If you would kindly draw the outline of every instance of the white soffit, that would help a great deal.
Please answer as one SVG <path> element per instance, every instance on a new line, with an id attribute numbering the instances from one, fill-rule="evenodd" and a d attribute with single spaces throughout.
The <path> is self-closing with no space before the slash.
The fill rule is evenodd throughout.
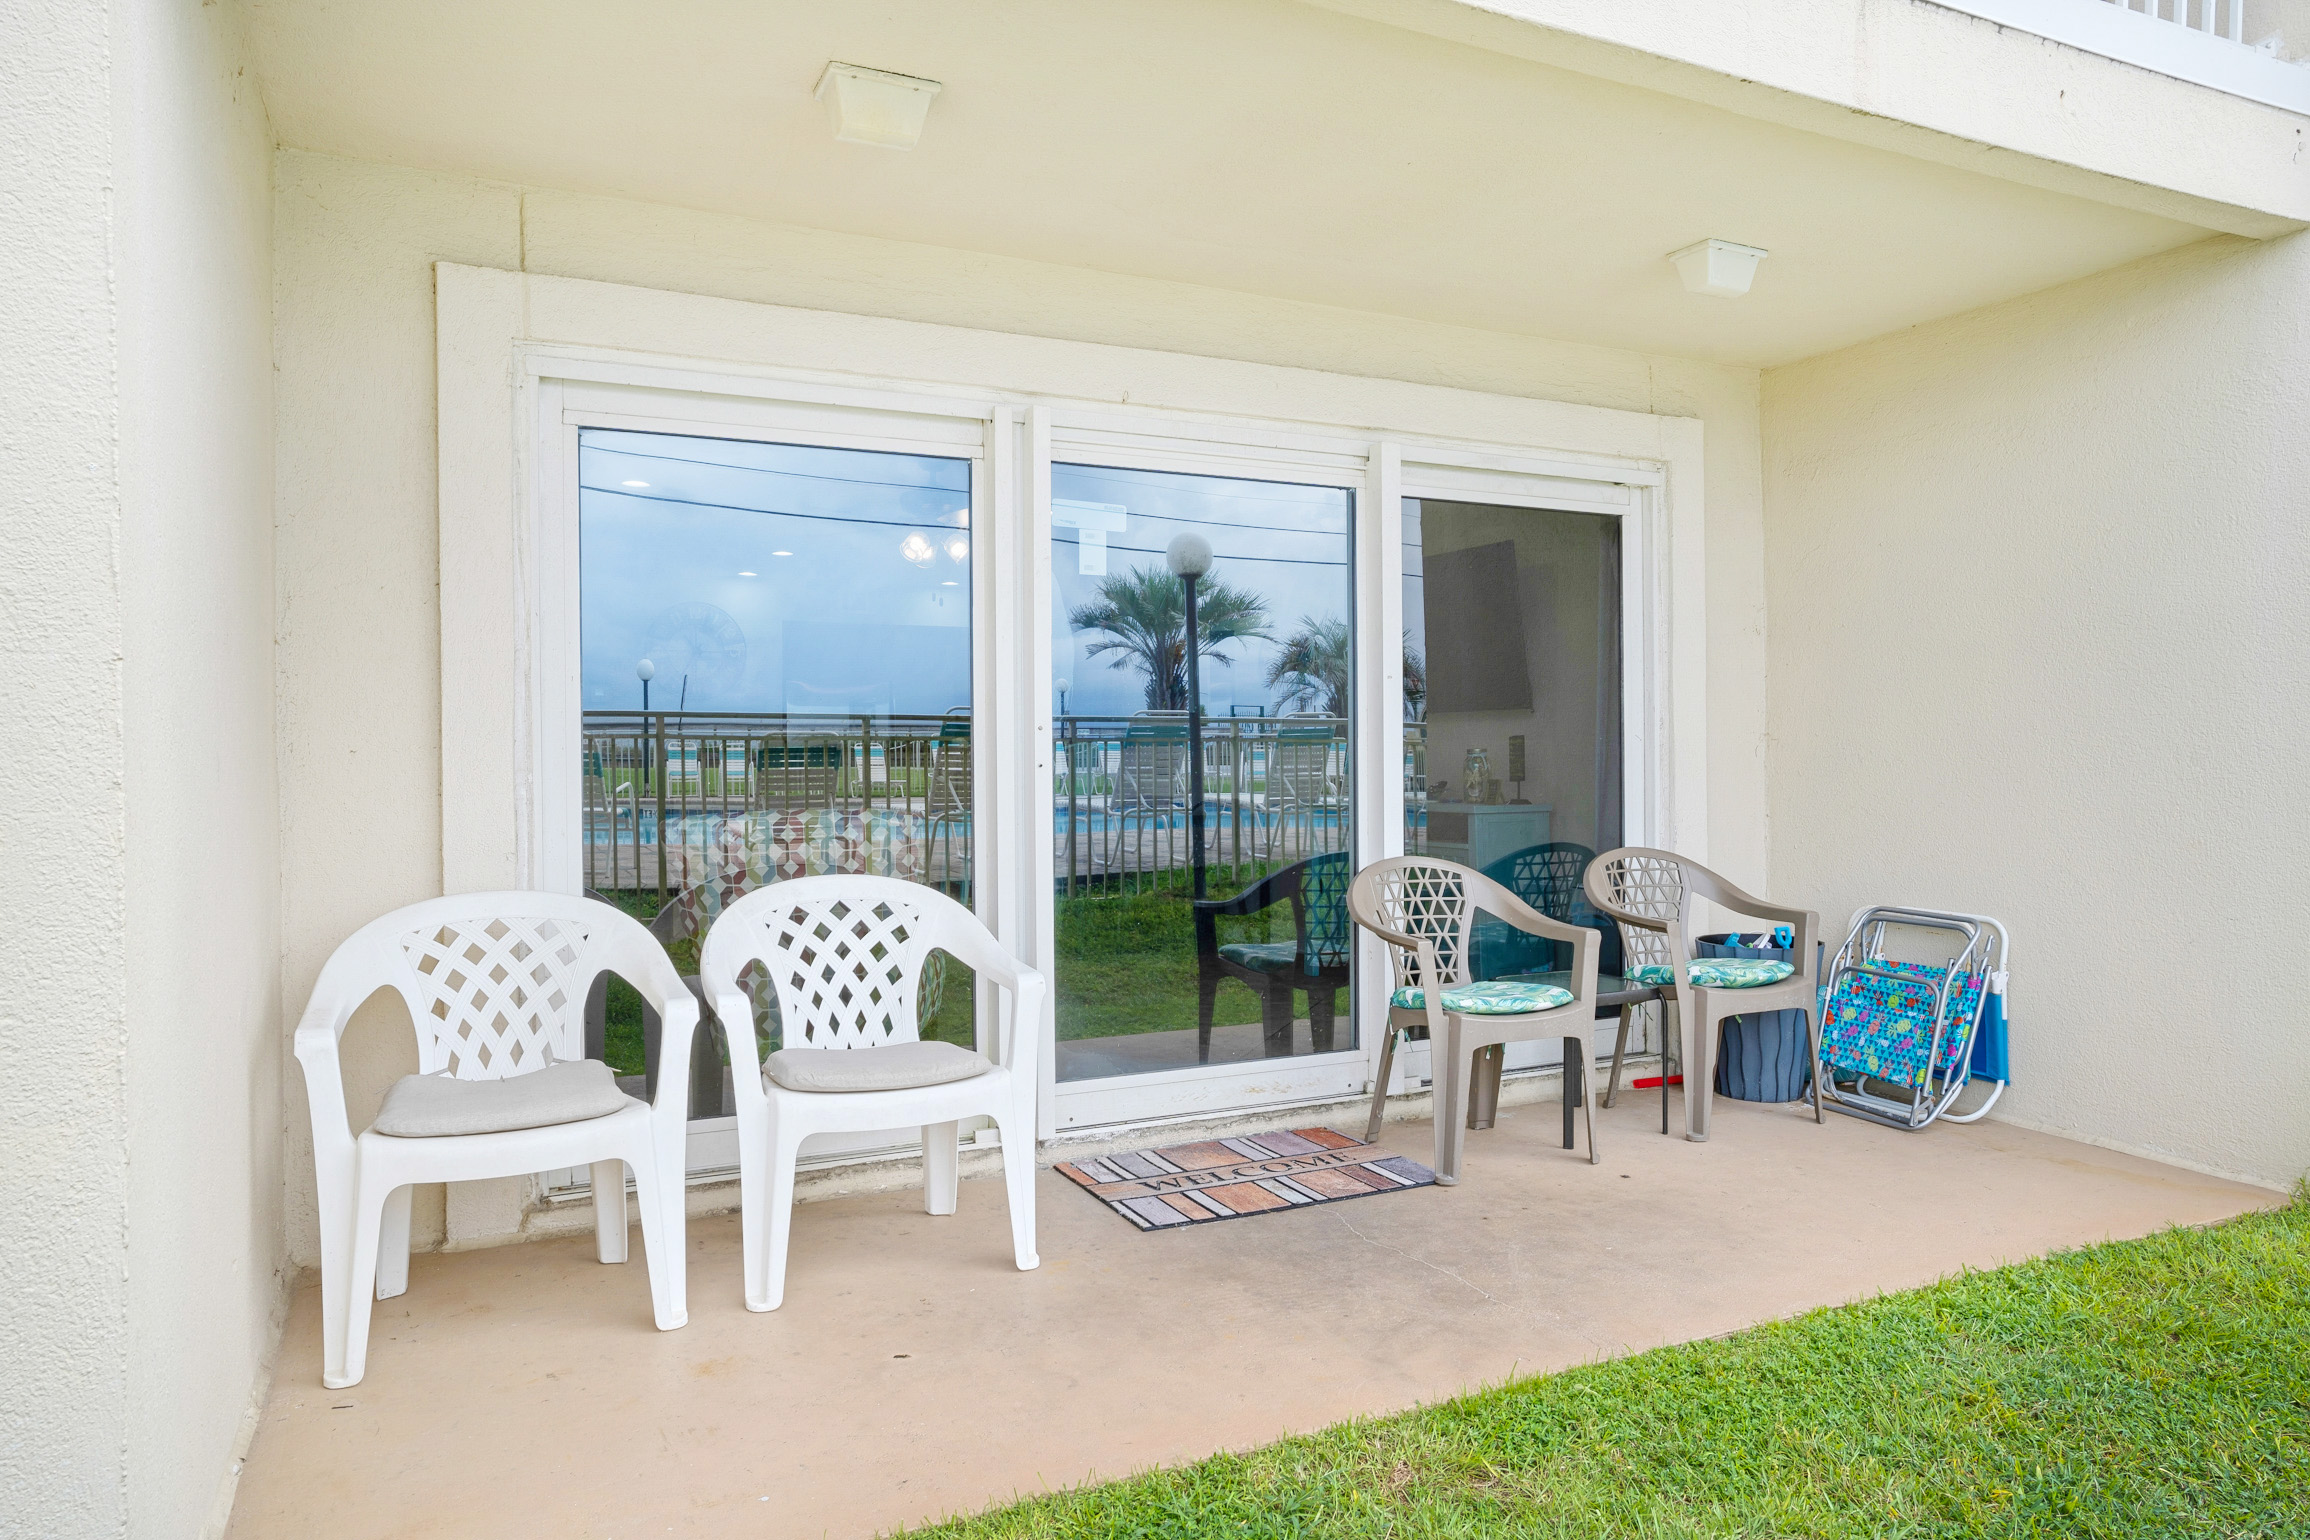
<path id="1" fill-rule="evenodd" d="M 2202 238 L 2201 227 L 1787 127 L 1671 96 L 1283 0 L 995 0 L 969 7 L 919 0 L 870 7 L 676 0 L 641 9 L 612 0 L 403 0 L 390 7 L 242 0 L 275 134 L 292 148 L 1481 328 L 1764 367 L 2073 279 Z M 814 90 L 830 60 L 871 60 L 878 69 L 945 84 L 927 133 L 903 156 L 836 143 Z M 1772 280 L 1735 304 L 1685 292 L 1665 254 L 1717 229 L 1771 250 Z"/>

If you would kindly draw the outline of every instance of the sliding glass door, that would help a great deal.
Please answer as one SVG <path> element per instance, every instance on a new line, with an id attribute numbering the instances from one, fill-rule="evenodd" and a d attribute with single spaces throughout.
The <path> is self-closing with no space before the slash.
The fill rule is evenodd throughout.
<path id="1" fill-rule="evenodd" d="M 1061 462 L 1051 467 L 1052 681 L 1058 771 L 1052 796 L 1056 1079 L 1062 1084 L 1348 1052 L 1357 1047 L 1346 887 L 1352 868 L 1351 746 L 1357 661 L 1352 564 L 1355 496 L 1350 488 Z"/>
<path id="2" fill-rule="evenodd" d="M 1620 938 L 1582 897 L 1582 874 L 1595 855 L 1624 843 L 1627 774 L 1623 758 L 1623 522 L 1621 516 L 1431 499 L 1405 499 L 1402 512 L 1407 685 L 1405 849 L 1457 861 L 1490 875 L 1545 915 L 1599 930 L 1604 974 L 1620 973 Z M 1475 978 L 1538 978 L 1570 967 L 1571 944 L 1538 939 L 1488 917 L 1480 920 L 1470 961 Z M 1525 1045 L 1519 1052 L 1528 1063 L 1553 1059 L 1554 1050 Z"/>
<path id="3" fill-rule="evenodd" d="M 1637 785 L 1624 759 L 1623 621 L 1642 494 L 1628 486 L 1426 458 L 1346 430 L 1295 432 L 1148 415 L 827 389 L 832 401 L 751 400 L 604 384 L 549 397 L 558 539 L 542 553 L 553 730 L 555 885 L 583 886 L 649 923 L 685 976 L 713 919 L 740 894 L 805 873 L 877 873 L 936 886 L 969 905 L 1051 984 L 1040 1064 L 1046 1132 L 1344 1100 L 1370 1091 L 1372 1029 L 1386 998 L 1384 955 L 1349 922 L 1346 897 L 1356 866 L 1396 849 L 1441 854 L 1489 870 L 1545 912 L 1589 924 L 1577 885 L 1589 855 L 1624 839 Z M 782 1043 L 767 990 L 747 1023 L 718 1023 L 686 1065 L 658 1063 L 654 1020 L 622 982 L 591 1002 L 591 1047 L 637 1092 L 678 1073 L 690 1088 L 694 1172 L 735 1161 L 728 1031 Z M 919 1002 L 924 1034 L 987 1049 L 1000 1029 L 997 995 L 948 958 Z M 1486 921 L 1477 958 L 1485 977 L 1548 973 L 1567 958 Z M 832 1160 L 905 1145 L 896 1131 L 809 1153 Z"/>

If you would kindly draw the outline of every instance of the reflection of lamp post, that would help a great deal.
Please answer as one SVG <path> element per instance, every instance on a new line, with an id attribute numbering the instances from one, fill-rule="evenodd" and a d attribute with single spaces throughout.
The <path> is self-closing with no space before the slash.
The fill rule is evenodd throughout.
<path id="1" fill-rule="evenodd" d="M 1166 549 L 1168 569 L 1183 582 L 1186 657 L 1190 816 L 1194 897 L 1201 901 L 1206 895 L 1205 821 L 1197 621 L 1197 583 L 1212 567 L 1213 555 L 1209 540 L 1190 532 L 1175 536 Z"/>

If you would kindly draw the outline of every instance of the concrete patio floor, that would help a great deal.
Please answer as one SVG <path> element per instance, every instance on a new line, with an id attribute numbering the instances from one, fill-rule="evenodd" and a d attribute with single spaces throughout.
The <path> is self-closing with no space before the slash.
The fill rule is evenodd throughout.
<path id="1" fill-rule="evenodd" d="M 1247 1446 L 1542 1371 L 1701 1336 L 2082 1243 L 2207 1222 L 2282 1201 L 2281 1195 L 1994 1123 L 1911 1134 L 1720 1099 L 1709 1144 L 1659 1136 L 1657 1101 L 1634 1094 L 1603 1116 L 1603 1165 L 1563 1151 L 1553 1102 L 1507 1109 L 1498 1128 L 1469 1136 L 1464 1183 L 1145 1235 L 1047 1170 L 1039 1183 L 1041 1270 L 1012 1269 L 999 1180 L 966 1180 L 957 1217 L 931 1220 L 911 1192 L 828 1199 L 799 1208 L 786 1305 L 769 1316 L 743 1310 L 736 1216 L 691 1221 L 688 1327 L 654 1332 L 641 1264 L 598 1265 L 588 1237 L 413 1259 L 408 1294 L 378 1306 L 365 1382 L 343 1393 L 319 1385 L 319 1299 L 310 1282 L 299 1291 L 228 1532 L 239 1540 L 392 1537 L 862 1536 L 1042 1490 Z M 1383 1143 L 1426 1161 L 1429 1124 L 1391 1123 Z"/>

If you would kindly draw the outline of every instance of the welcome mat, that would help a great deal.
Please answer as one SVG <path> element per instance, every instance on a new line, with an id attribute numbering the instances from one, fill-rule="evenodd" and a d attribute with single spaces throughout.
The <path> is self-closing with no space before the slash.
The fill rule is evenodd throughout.
<path id="1" fill-rule="evenodd" d="M 1191 1143 L 1059 1164 L 1056 1169 L 1139 1228 L 1149 1230 L 1228 1219 L 1433 1185 L 1435 1173 L 1419 1163 L 1323 1127 Z"/>

